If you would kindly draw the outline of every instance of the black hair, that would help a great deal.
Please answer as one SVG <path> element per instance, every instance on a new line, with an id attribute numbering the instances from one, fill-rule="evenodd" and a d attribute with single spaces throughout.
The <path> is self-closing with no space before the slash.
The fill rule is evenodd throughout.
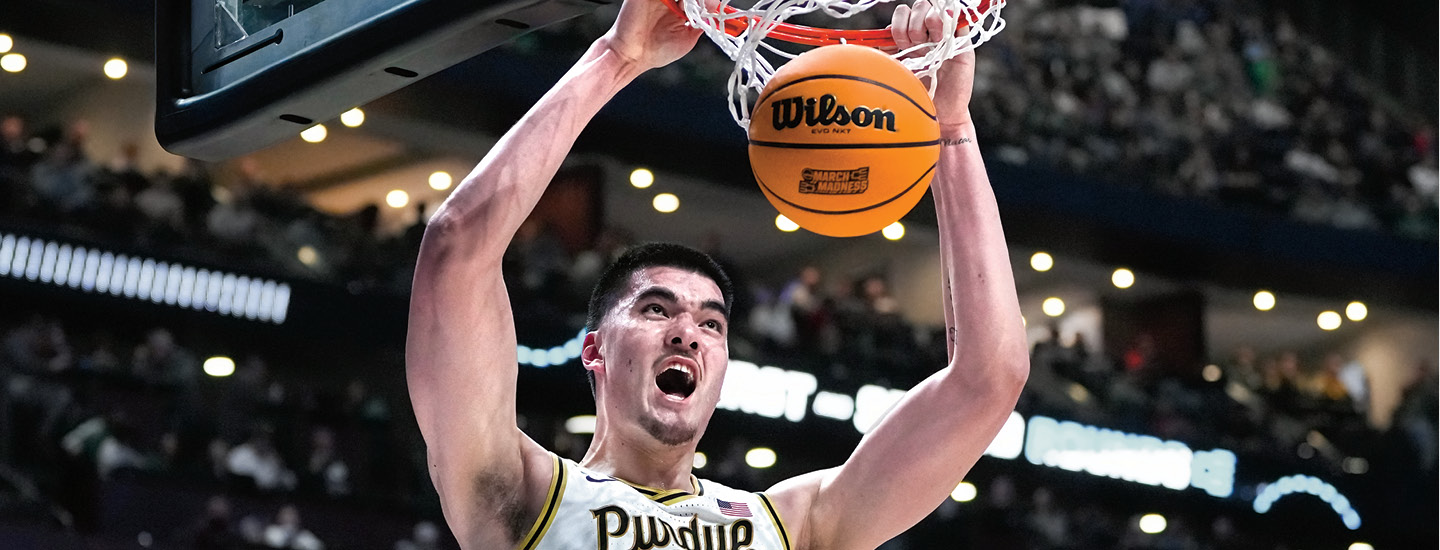
<path id="1" fill-rule="evenodd" d="M 713 280 L 721 290 L 727 320 L 730 314 L 734 296 L 731 280 L 715 260 L 703 252 L 683 245 L 671 243 L 645 243 L 629 248 L 603 272 L 592 292 L 589 302 L 586 324 L 587 331 L 595 331 L 608 313 L 617 305 L 633 274 L 638 271 L 652 267 L 672 267 L 703 275 Z M 595 389 L 595 381 L 593 372 L 586 370 L 593 396 Z"/>

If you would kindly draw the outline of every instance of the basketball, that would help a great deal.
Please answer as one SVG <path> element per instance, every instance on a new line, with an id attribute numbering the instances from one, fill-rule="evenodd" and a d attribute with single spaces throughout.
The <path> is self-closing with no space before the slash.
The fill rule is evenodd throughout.
<path id="1" fill-rule="evenodd" d="M 763 89 L 749 123 L 749 155 L 753 173 L 764 195 L 779 212 L 811 232 L 834 237 L 860 236 L 878 231 L 910 212 L 927 190 L 939 157 L 939 128 L 933 103 L 921 82 L 905 66 L 874 48 L 852 45 L 829 45 L 806 52 L 783 66 Z"/>

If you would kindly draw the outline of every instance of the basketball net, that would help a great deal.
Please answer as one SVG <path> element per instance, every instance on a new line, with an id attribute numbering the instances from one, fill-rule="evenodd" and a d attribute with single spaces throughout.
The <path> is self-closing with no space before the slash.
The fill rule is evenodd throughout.
<path id="1" fill-rule="evenodd" d="M 715 10 L 707 9 L 701 0 L 677 0 L 691 25 L 700 29 L 736 63 L 727 83 L 730 114 L 742 129 L 748 129 L 751 90 L 758 95 L 775 73 L 775 66 L 759 51 L 764 50 L 790 60 L 799 55 L 784 51 L 764 41 L 766 37 L 805 44 L 844 43 L 895 48 L 887 30 L 853 31 L 816 29 L 783 24 L 785 20 L 794 16 L 819 11 L 836 18 L 848 18 L 879 4 L 897 0 L 758 0 L 748 9 L 729 6 L 730 0 L 722 0 Z M 902 51 L 886 52 L 922 79 L 929 77 L 929 92 L 933 99 L 936 81 L 934 77 L 944 62 L 987 41 L 1006 27 L 1000 13 L 1006 0 L 933 0 L 944 25 L 940 42 L 921 44 Z M 957 36 L 957 29 L 963 24 L 968 24 L 967 30 Z"/>

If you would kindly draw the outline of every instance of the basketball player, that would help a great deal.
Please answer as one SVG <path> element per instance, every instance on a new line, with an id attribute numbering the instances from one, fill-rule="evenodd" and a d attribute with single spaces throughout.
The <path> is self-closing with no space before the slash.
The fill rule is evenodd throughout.
<path id="1" fill-rule="evenodd" d="M 501 255 L 588 121 L 617 91 L 646 70 L 671 63 L 693 48 L 699 34 L 657 0 L 625 0 L 613 28 L 503 137 L 435 214 L 425 233 L 414 283 L 407 348 L 407 379 L 416 416 L 428 448 L 429 471 L 441 497 L 445 517 L 463 548 L 486 550 L 514 548 L 547 550 L 667 548 L 695 550 L 871 549 L 913 526 L 940 504 L 982 454 L 1011 412 L 1029 372 L 1025 339 L 1001 224 L 968 114 L 974 55 L 955 58 L 942 69 L 935 100 L 944 143 L 932 187 L 938 212 L 950 364 L 911 390 L 863 440 L 843 465 L 786 480 L 761 493 L 739 491 L 691 476 L 693 454 L 718 401 L 728 362 L 727 335 L 731 296 L 727 279 L 707 256 L 675 244 L 632 249 L 603 277 L 594 294 L 581 359 L 593 382 L 598 419 L 592 444 L 580 463 L 558 458 L 522 433 L 516 426 L 517 341 L 501 270 Z M 891 29 L 900 48 L 934 40 L 941 22 L 924 1 L 895 11 Z"/>

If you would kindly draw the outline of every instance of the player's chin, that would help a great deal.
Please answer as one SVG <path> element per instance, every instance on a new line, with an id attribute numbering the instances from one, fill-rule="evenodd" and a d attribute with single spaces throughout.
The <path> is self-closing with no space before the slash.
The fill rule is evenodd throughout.
<path id="1" fill-rule="evenodd" d="M 701 432 L 698 423 L 681 415 L 661 413 L 655 416 L 646 417 L 642 423 L 643 429 L 660 443 L 671 446 L 681 445 L 697 440 Z"/>

